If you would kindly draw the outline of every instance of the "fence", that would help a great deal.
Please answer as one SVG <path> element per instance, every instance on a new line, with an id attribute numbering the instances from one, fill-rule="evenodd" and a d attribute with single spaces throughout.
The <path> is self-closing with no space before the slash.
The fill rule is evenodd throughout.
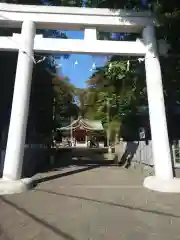
<path id="1" fill-rule="evenodd" d="M 149 165 L 150 166 L 154 166 L 153 161 L 152 146 L 152 142 L 150 141 L 139 141 L 129 142 L 121 141 L 116 148 L 116 152 L 118 153 L 119 157 L 119 159 L 130 157 L 132 160 L 130 161 L 135 162 L 141 164 Z M 176 168 L 180 168 L 180 140 L 176 140 L 172 142 L 171 146 L 171 150 L 174 166 Z"/>
<path id="2" fill-rule="evenodd" d="M 180 140 L 174 140 L 172 144 L 172 155 L 175 167 L 178 168 L 180 168 Z"/>
<path id="3" fill-rule="evenodd" d="M 116 153 L 118 153 L 119 159 L 122 159 L 122 157 L 130 157 L 134 163 L 142 164 L 146 165 L 153 166 L 152 146 L 152 142 L 150 141 L 139 141 L 129 142 L 121 141 L 115 148 Z M 33 175 L 38 167 L 39 167 L 45 164 L 48 160 L 50 156 L 49 154 L 50 154 L 48 147 L 45 145 L 32 144 L 27 146 L 25 146 L 24 161 L 23 168 L 23 175 L 27 176 L 28 175 Z M 180 168 L 180 140 L 177 140 L 173 141 L 171 146 L 172 152 L 172 156 L 175 168 Z M 0 175 L 2 174 L 3 166 L 5 151 L 0 151 L 1 154 L 0 159 Z"/>

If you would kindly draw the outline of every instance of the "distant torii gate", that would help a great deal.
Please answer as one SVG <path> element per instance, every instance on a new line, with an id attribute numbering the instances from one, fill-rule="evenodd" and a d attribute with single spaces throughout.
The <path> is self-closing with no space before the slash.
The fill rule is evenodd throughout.
<path id="1" fill-rule="evenodd" d="M 42 6 L 8 4 L 0 3 L 0 27 L 11 28 L 22 28 L 21 35 L 16 34 L 10 37 L 0 37 L 0 51 L 19 51 L 18 57 L 13 99 L 9 130 L 5 158 L 3 177 L 0 181 L 0 192 L 20 192 L 27 188 L 32 179 L 21 179 L 22 166 L 28 114 L 33 62 L 33 52 L 50 53 L 85 53 L 101 55 L 122 55 L 145 56 L 146 79 L 149 107 L 150 123 L 151 129 L 153 154 L 155 170 L 155 176 L 146 177 L 144 181 L 144 186 L 150 189 L 167 192 L 180 192 L 180 180 L 173 177 L 173 172 L 165 111 L 162 81 L 160 65 L 157 50 L 155 32 L 154 30 L 156 22 L 154 17 L 150 12 L 118 11 L 111 11 L 107 9 L 78 8 Z M 36 36 L 36 29 L 45 29 L 84 30 L 84 40 L 60 39 L 43 38 L 43 36 Z M 142 40 L 138 40 L 133 42 L 123 41 L 105 41 L 97 40 L 97 31 L 108 32 L 129 32 L 142 33 Z"/>

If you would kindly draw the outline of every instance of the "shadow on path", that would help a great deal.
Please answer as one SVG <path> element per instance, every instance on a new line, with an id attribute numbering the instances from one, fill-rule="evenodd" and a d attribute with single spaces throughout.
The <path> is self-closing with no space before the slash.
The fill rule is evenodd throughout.
<path id="1" fill-rule="evenodd" d="M 52 191 L 46 190 L 37 189 L 34 191 L 37 191 L 52 194 L 54 195 L 66 197 L 78 199 L 92 202 L 97 203 L 113 206 L 114 206 L 130 210 L 138 211 L 146 213 L 150 213 L 165 216 L 167 217 L 180 218 L 180 216 L 172 214 L 173 213 L 167 213 L 161 212 L 156 210 L 144 209 L 137 207 L 135 207 L 123 204 L 119 204 L 112 202 L 110 202 L 99 200 L 89 198 L 78 196 L 66 194 L 58 193 Z"/>
<path id="2" fill-rule="evenodd" d="M 127 142 L 126 148 L 125 151 L 122 156 L 119 162 L 119 166 L 125 166 L 125 168 L 129 168 L 131 165 L 132 160 L 134 156 L 135 155 L 139 145 L 139 142 Z"/>
<path id="3" fill-rule="evenodd" d="M 91 166 L 86 167 L 78 169 L 77 169 L 70 171 L 57 174 L 50 176 L 44 177 L 40 179 L 36 179 L 33 184 L 36 186 L 38 184 L 52 180 L 59 178 L 66 177 L 70 175 L 76 174 L 90 170 L 97 168 L 101 167 L 99 166 L 101 165 L 93 165 Z"/>
<path id="4" fill-rule="evenodd" d="M 3 197 L 0 197 L 1 200 L 5 203 L 11 206 L 22 213 L 29 217 L 35 221 L 40 224 L 44 227 L 50 230 L 54 233 L 60 237 L 64 238 L 66 240 L 78 240 L 72 236 L 53 226 L 42 219 L 39 218 L 35 215 L 29 212 L 25 209 L 8 200 Z"/>

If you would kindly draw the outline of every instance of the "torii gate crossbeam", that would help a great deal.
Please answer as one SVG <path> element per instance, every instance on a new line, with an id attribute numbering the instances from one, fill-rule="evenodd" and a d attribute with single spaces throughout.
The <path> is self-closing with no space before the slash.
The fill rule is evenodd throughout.
<path id="1" fill-rule="evenodd" d="M 88 8 L 66 7 L 42 6 L 8 4 L 0 3 L 0 27 L 9 27 L 10 25 L 14 27 L 20 28 L 23 21 L 30 20 L 36 23 L 36 29 L 46 29 L 83 30 L 86 28 L 95 28 L 100 31 L 111 32 L 140 32 L 145 26 L 154 24 L 156 22 L 154 17 L 152 13 L 148 11 L 141 12 L 120 10 L 114 11 L 107 9 Z"/>
<path id="2" fill-rule="evenodd" d="M 109 41 L 95 40 L 95 41 L 72 39 L 64 39 L 42 38 L 35 38 L 34 42 L 34 46 L 33 50 L 37 53 L 55 54 L 70 53 L 75 53 L 97 55 L 115 55 L 130 56 L 128 55 L 135 56 L 145 56 L 146 49 L 143 42 L 139 41 L 128 42 L 124 41 Z M 0 51 L 18 51 L 21 46 L 21 41 L 22 39 L 20 35 L 15 37 L 0 37 Z"/>

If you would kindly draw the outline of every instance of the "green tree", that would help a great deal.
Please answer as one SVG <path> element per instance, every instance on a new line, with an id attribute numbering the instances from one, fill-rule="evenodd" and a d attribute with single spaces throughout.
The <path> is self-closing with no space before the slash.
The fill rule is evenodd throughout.
<path id="1" fill-rule="evenodd" d="M 77 118 L 79 113 L 79 109 L 77 105 L 76 105 L 74 101 L 75 93 L 75 88 L 71 83 L 68 77 L 63 77 L 55 76 L 53 79 L 52 83 L 53 85 L 53 89 L 54 97 L 53 95 L 54 109 L 54 128 L 56 129 L 65 125 L 68 125 L 70 121 L 71 118 Z"/>
<path id="2" fill-rule="evenodd" d="M 136 59 L 132 58 L 130 59 L 132 60 L 130 66 L 128 63 L 129 59 L 125 58 L 112 57 L 112 58 L 107 64 L 107 65 L 97 70 L 93 75 L 87 82 L 89 86 L 89 93 L 91 93 L 93 97 L 89 98 L 89 102 L 87 105 L 88 110 L 86 111 L 89 115 L 94 117 L 96 119 L 101 119 L 105 127 L 111 126 L 111 131 L 115 136 L 115 132 L 119 130 L 121 124 L 136 115 L 139 106 L 141 106 L 147 103 L 146 91 L 144 75 L 144 70 L 143 65 L 139 63 Z M 117 126 L 119 122 L 119 128 Z M 132 121 L 131 124 L 133 126 Z"/>

